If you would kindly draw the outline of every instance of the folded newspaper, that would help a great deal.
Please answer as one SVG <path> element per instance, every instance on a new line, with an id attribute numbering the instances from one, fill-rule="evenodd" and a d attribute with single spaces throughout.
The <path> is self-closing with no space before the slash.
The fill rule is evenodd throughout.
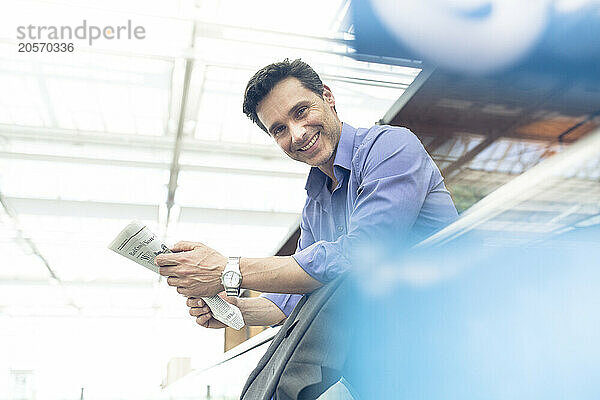
<path id="1" fill-rule="evenodd" d="M 168 247 L 157 238 L 145 225 L 138 221 L 133 221 L 123 229 L 115 239 L 109 244 L 108 248 L 125 257 L 157 273 L 159 272 L 159 268 L 154 262 L 155 257 L 160 254 L 171 252 Z M 212 297 L 202 297 L 211 310 L 214 318 L 233 328 L 239 330 L 245 325 L 240 309 L 235 306 L 227 302 L 217 295 Z"/>

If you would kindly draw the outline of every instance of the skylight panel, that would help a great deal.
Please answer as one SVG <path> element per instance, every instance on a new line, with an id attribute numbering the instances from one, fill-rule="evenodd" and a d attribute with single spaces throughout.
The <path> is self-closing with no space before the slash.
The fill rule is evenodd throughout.
<path id="1" fill-rule="evenodd" d="M 300 212 L 303 206 L 305 193 L 304 186 L 306 178 L 302 176 L 296 179 L 236 174 L 231 173 L 227 174 L 227 179 L 223 179 L 223 174 L 195 171 L 181 171 L 179 177 L 179 186 L 176 202 L 182 206 L 209 207 L 224 209 L 242 209 L 269 211 Z M 202 191 L 201 187 L 209 187 L 210 191 Z M 235 192 L 230 189 L 236 187 Z"/>
<path id="2" fill-rule="evenodd" d="M 0 123 L 9 124 L 13 124 L 14 122 L 7 107 L 2 105 L 0 105 Z"/>
<path id="3" fill-rule="evenodd" d="M 14 124 L 18 125 L 35 126 L 43 126 L 44 123 L 41 117 L 37 111 L 34 107 L 29 107 L 9 106 L 8 109 L 11 118 Z"/>
<path id="4" fill-rule="evenodd" d="M 286 226 L 252 226 L 240 224 L 225 225 L 221 224 L 178 222 L 176 227 L 176 231 L 167 238 L 168 243 L 173 243 L 180 240 L 187 240 L 200 241 L 212 247 L 225 254 L 243 254 L 248 257 L 263 257 L 272 255 L 275 247 L 289 231 L 289 227 L 294 221 L 292 217 L 290 224 Z"/>
<path id="5" fill-rule="evenodd" d="M 27 75 L 0 74 L 0 83 L 3 89 L 0 93 L 0 103 L 1 103 L 7 106 L 22 107 L 31 107 L 32 102 L 31 99 L 40 97 L 39 88 L 33 76 Z"/>
<path id="6" fill-rule="evenodd" d="M 57 199 L 56 198 L 82 201 L 119 202 L 138 204 L 158 204 L 164 201 L 166 194 L 164 186 L 168 180 L 169 171 L 150 168 L 123 167 L 106 165 L 80 164 L 74 168 L 74 164 L 70 163 L 24 160 L 8 160 L 6 164 L 6 169 L 2 171 L 3 193 L 8 196 L 32 198 Z"/>
<path id="7" fill-rule="evenodd" d="M 158 136 L 164 135 L 166 128 L 166 118 L 159 118 L 147 116 L 139 116 L 134 119 L 136 129 L 136 133 L 141 135 Z"/>
<path id="8" fill-rule="evenodd" d="M 258 0 L 254 2 L 241 2 L 233 0 L 223 0 L 218 2 L 204 0 L 196 3 L 198 8 L 197 17 L 208 22 L 216 22 L 227 21 L 228 25 L 243 26 L 259 26 L 263 29 L 276 30 L 316 35 L 325 35 L 330 33 L 330 27 L 336 16 L 342 0 L 330 1 L 308 0 L 292 8 L 288 2 L 274 2 L 266 0 Z"/>
<path id="9" fill-rule="evenodd" d="M 102 118 L 97 114 L 93 112 L 87 111 L 73 111 L 72 116 L 75 124 L 75 128 L 79 130 L 100 131 L 105 131 L 105 125 Z"/>

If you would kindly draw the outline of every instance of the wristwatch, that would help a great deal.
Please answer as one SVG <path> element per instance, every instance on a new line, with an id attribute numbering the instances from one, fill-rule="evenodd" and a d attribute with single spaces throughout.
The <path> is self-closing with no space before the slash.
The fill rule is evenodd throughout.
<path id="1" fill-rule="evenodd" d="M 228 261 L 225 267 L 221 276 L 221 280 L 226 292 L 227 296 L 239 296 L 242 277 L 239 266 L 240 261 L 240 257 L 228 257 Z"/>

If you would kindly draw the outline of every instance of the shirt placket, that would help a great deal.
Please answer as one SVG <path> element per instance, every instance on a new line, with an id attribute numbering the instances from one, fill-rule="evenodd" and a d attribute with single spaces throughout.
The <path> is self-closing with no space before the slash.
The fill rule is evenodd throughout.
<path id="1" fill-rule="evenodd" d="M 332 213 L 334 221 L 334 227 L 335 231 L 336 239 L 343 235 L 347 233 L 346 218 L 346 204 L 345 194 L 347 191 L 347 186 L 345 183 L 345 178 L 342 173 L 340 177 L 339 186 L 333 191 L 331 199 Z"/>

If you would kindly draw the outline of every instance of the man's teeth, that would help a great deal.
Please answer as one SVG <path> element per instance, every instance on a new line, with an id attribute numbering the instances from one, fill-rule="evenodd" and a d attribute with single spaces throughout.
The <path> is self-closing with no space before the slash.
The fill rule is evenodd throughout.
<path id="1" fill-rule="evenodd" d="M 307 145 L 299 149 L 302 151 L 305 151 L 312 147 L 317 140 L 320 134 L 321 133 L 317 133 L 311 140 Z"/>

